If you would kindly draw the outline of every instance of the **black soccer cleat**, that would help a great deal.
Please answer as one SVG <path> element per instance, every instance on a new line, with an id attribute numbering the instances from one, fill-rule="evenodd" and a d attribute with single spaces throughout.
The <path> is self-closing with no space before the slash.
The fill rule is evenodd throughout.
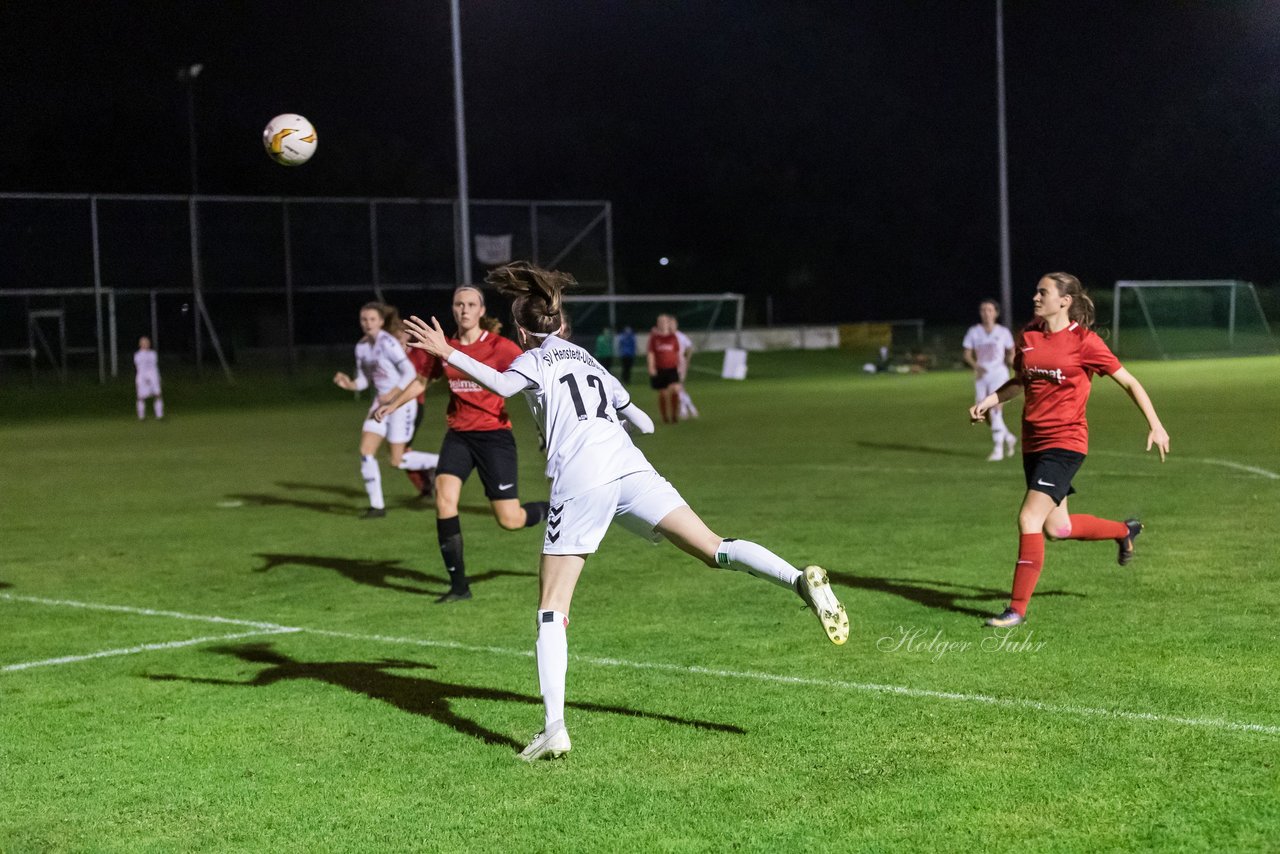
<path id="1" fill-rule="evenodd" d="M 1144 526 L 1138 519 L 1127 519 L 1124 524 L 1128 527 L 1128 535 L 1117 540 L 1118 546 L 1118 556 L 1117 561 L 1120 566 L 1125 566 L 1131 562 L 1134 556 L 1134 542 L 1137 536 L 1142 533 Z"/>
<path id="2" fill-rule="evenodd" d="M 437 598 L 435 604 L 445 604 L 460 601 L 465 601 L 473 598 L 472 593 L 469 588 L 459 591 L 452 590 Z"/>
<path id="3" fill-rule="evenodd" d="M 386 510 L 383 508 L 375 508 L 369 507 L 364 513 L 359 516 L 359 519 L 364 520 L 384 518 L 386 515 Z"/>

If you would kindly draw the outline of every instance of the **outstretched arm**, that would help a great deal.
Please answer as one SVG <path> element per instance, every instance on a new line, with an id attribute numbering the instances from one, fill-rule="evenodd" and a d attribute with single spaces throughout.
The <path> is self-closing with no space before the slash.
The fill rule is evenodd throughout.
<path id="1" fill-rule="evenodd" d="M 1114 381 L 1123 388 L 1140 410 L 1146 419 L 1149 427 L 1146 449 L 1149 452 L 1154 445 L 1159 451 L 1163 463 L 1169 451 L 1170 437 L 1162 425 L 1151 401 L 1140 382 L 1126 368 L 1121 368 L 1111 375 Z"/>
<path id="2" fill-rule="evenodd" d="M 373 416 L 375 421 L 380 422 L 389 415 L 420 394 L 424 393 L 428 385 L 428 381 L 420 376 L 416 376 L 394 399 L 376 409 Z"/>
<path id="3" fill-rule="evenodd" d="M 969 408 L 969 415 L 972 423 L 984 421 L 989 410 L 998 405 L 1015 398 L 1023 392 L 1023 383 L 1021 377 L 1017 376 L 1009 380 L 996 391 Z"/>
<path id="4" fill-rule="evenodd" d="M 459 369 L 490 390 L 504 397 L 510 397 L 529 387 L 532 381 L 516 371 L 499 372 L 450 346 L 436 318 L 432 317 L 430 326 L 415 315 L 403 322 L 410 337 L 409 346 L 425 350 Z"/>

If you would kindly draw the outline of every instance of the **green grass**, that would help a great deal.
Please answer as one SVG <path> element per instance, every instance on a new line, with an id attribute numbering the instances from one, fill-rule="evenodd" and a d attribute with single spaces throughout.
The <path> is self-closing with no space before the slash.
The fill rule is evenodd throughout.
<path id="1" fill-rule="evenodd" d="M 589 564 L 573 604 L 568 718 L 575 749 L 565 761 L 525 767 L 514 753 L 542 723 L 532 651 L 539 531 L 500 532 L 475 482 L 465 487 L 463 525 L 476 600 L 444 607 L 431 602 L 444 587 L 431 510 L 410 499 L 408 483 L 384 465 L 389 517 L 364 523 L 354 442 L 364 407 L 312 375 L 287 381 L 242 376 L 236 387 L 165 374 L 170 419 L 136 423 L 128 384 L 3 389 L 3 499 L 0 516 L 0 746 L 0 851 L 24 851 L 795 850 L 1274 850 L 1280 835 L 1280 590 L 1274 532 L 1280 497 L 1280 358 L 1134 364 L 1173 436 L 1168 464 L 1144 453 L 1142 418 L 1114 383 L 1098 381 L 1091 409 L 1093 453 L 1077 479 L 1074 511 L 1149 522 L 1133 566 L 1119 570 L 1111 543 L 1053 543 L 1028 622 L 1009 637 L 1026 648 L 997 651 L 977 616 L 1004 606 L 1016 547 L 1014 517 L 1023 487 L 1018 463 L 986 464 L 987 431 L 966 426 L 972 384 L 964 372 L 865 377 L 843 353 L 753 355 L 747 383 L 697 376 L 691 386 L 704 417 L 639 440 L 646 453 L 718 533 L 759 541 L 796 563 L 829 567 L 854 622 L 849 644 L 832 648 L 792 596 L 740 574 L 712 570 L 616 530 Z M 547 496 L 527 411 L 514 400 L 524 499 Z M 431 401 L 421 447 L 441 437 L 440 398 Z M 113 650 L 131 653 L 12 670 L 14 665 Z M 297 630 L 202 621 L 213 616 Z"/>

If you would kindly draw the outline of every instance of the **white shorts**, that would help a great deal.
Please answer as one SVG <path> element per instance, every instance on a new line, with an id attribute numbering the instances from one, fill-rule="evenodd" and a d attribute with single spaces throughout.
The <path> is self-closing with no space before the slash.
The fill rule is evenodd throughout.
<path id="1" fill-rule="evenodd" d="M 375 399 L 362 426 L 363 432 L 373 433 L 382 437 L 391 443 L 400 444 L 408 443 L 413 436 L 418 404 L 416 399 L 409 401 L 379 423 L 371 417 L 375 410 L 382 405 Z"/>
<path id="2" fill-rule="evenodd" d="M 979 402 L 989 395 L 996 392 L 1010 377 L 1007 367 L 1002 364 L 987 369 L 983 375 L 975 381 L 975 402 Z"/>
<path id="3" fill-rule="evenodd" d="M 142 399 L 161 396 L 160 378 L 158 374 L 137 374 L 135 380 L 136 391 L 138 399 Z"/>
<path id="4" fill-rule="evenodd" d="M 671 484 L 651 469 L 629 474 L 550 507 L 542 553 L 556 555 L 592 554 L 597 550 L 611 522 L 615 521 L 628 530 L 655 543 L 663 539 L 654 529 L 659 522 L 672 511 L 687 504 Z"/>

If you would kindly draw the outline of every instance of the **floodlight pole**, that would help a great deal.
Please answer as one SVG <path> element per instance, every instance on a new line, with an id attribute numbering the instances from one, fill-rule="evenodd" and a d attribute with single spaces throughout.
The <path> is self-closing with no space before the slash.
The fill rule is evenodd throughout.
<path id="1" fill-rule="evenodd" d="M 468 175 L 467 170 L 463 92 L 460 22 L 460 0 L 451 0 L 451 19 L 457 164 L 458 206 L 458 247 L 460 266 L 456 269 L 461 276 L 460 284 L 472 284 L 472 272 L 471 265 Z"/>
<path id="2" fill-rule="evenodd" d="M 1011 276 L 1009 220 L 1007 140 L 1003 10 L 1003 0 L 996 0 L 996 39 L 997 73 L 998 126 L 1000 250 L 1001 284 L 1001 310 L 1005 325 L 1013 326 L 1014 321 L 1012 315 Z"/>
<path id="3" fill-rule="evenodd" d="M 190 249 L 192 272 L 194 338 L 197 374 L 203 375 L 203 345 L 201 325 L 201 317 L 203 306 L 199 228 L 197 206 L 198 183 L 197 150 L 196 146 L 194 89 L 195 81 L 203 69 L 203 64 L 195 63 L 177 70 L 177 79 L 186 85 L 187 102 L 190 184 L 190 194 L 188 202 Z"/>

